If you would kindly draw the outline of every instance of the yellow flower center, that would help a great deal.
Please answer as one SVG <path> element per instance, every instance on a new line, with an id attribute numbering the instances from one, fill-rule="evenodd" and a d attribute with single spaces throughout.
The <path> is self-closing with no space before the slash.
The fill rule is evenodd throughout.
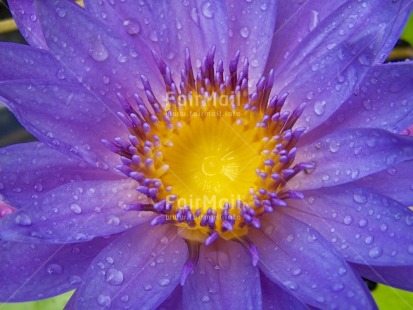
<path id="1" fill-rule="evenodd" d="M 244 62 L 243 70 L 237 75 L 238 54 L 230 64 L 230 75 L 224 78 L 221 62 L 214 70 L 213 49 L 204 60 L 199 74 L 194 78 L 188 53 L 179 91 L 172 79 L 169 69 L 161 60 L 156 59 L 165 81 L 168 98 L 165 108 L 157 101 L 145 77 L 143 81 L 148 104 L 136 95 L 136 103 L 132 104 L 124 98 L 119 97 L 127 115 L 120 114 L 131 134 L 128 142 L 116 137 L 114 143 L 106 142 L 109 148 L 121 155 L 123 165 L 119 165 L 118 169 L 138 182 L 137 190 L 149 198 L 152 203 L 137 203 L 129 208 L 135 210 L 155 211 L 159 215 L 152 221 L 153 225 L 172 223 L 184 228 L 179 231 L 185 239 L 211 244 L 217 237 L 242 240 L 250 226 L 260 228 L 260 216 L 287 205 L 284 198 L 297 198 L 301 194 L 284 189 L 289 179 L 311 165 L 300 163 L 292 166 L 295 156 L 295 145 L 303 130 L 299 129 L 293 131 L 292 127 L 302 112 L 303 105 L 291 113 L 281 111 L 286 95 L 269 99 L 273 80 L 272 71 L 267 79 L 261 78 L 254 93 L 248 93 L 248 63 Z"/>

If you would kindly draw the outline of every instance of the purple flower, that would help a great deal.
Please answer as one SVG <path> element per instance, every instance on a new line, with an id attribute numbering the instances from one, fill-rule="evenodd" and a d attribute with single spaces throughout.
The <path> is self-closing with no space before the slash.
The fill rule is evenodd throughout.
<path id="1" fill-rule="evenodd" d="M 407 208 L 413 204 L 413 138 L 402 134 L 413 122 L 413 63 L 382 63 L 394 45 L 412 6 L 412 1 L 188 1 L 85 1 L 85 10 L 70 1 L 10 1 L 12 13 L 30 47 L 8 43 L 0 44 L 0 98 L 39 142 L 15 145 L 0 150 L 1 213 L 0 302 L 12 302 L 41 299 L 75 289 L 67 309 L 127 308 L 136 309 L 293 309 L 318 308 L 372 309 L 376 307 L 361 277 L 407 290 L 413 290 L 413 213 Z"/>

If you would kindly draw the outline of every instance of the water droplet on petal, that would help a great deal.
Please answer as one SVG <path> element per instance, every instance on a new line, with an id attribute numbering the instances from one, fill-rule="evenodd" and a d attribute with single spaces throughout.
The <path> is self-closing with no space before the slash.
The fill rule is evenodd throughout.
<path id="1" fill-rule="evenodd" d="M 125 20 L 124 19 L 123 25 L 125 29 L 126 32 L 131 35 L 138 35 L 141 29 L 139 22 L 135 19 L 133 18 L 129 18 Z"/>
<path id="2" fill-rule="evenodd" d="M 334 284 L 332 289 L 334 290 L 332 291 L 338 292 L 344 289 L 344 285 L 341 283 L 336 283 L 337 284 Z"/>
<path id="3" fill-rule="evenodd" d="M 311 19 L 309 26 L 309 30 L 311 31 L 315 29 L 319 22 L 319 12 L 314 10 L 312 10 L 312 14 Z"/>
<path id="4" fill-rule="evenodd" d="M 117 58 L 117 60 L 119 63 L 123 63 L 127 62 L 127 58 L 128 59 L 126 55 L 122 54 L 119 54 Z"/>
<path id="5" fill-rule="evenodd" d="M 170 280 L 166 278 L 159 280 L 158 282 L 160 286 L 164 287 L 169 285 L 170 284 Z"/>
<path id="6" fill-rule="evenodd" d="M 210 299 L 209 298 L 209 297 L 205 295 L 203 296 L 201 301 L 203 302 L 201 303 L 208 303 Z"/>
<path id="7" fill-rule="evenodd" d="M 214 11 L 212 5 L 209 1 L 205 1 L 202 5 L 201 8 L 203 15 L 208 18 L 212 18 L 214 14 Z"/>
<path id="8" fill-rule="evenodd" d="M 340 275 L 343 275 L 347 273 L 347 269 L 343 267 L 340 267 L 338 271 L 339 276 Z"/>
<path id="9" fill-rule="evenodd" d="M 367 225 L 368 221 L 366 219 L 362 218 L 361 220 L 360 218 L 359 225 L 361 227 L 365 227 Z"/>
<path id="10" fill-rule="evenodd" d="M 285 286 L 290 289 L 293 290 L 297 290 L 299 287 L 297 283 L 293 281 L 289 280 L 290 281 L 287 281 L 283 283 L 284 285 Z"/>
<path id="11" fill-rule="evenodd" d="M 101 62 L 99 61 L 104 61 L 108 58 L 109 54 L 108 50 L 106 48 L 103 44 L 99 37 L 98 37 L 92 44 L 90 48 L 89 49 L 89 55 L 95 60 Z"/>
<path id="12" fill-rule="evenodd" d="M 31 219 L 27 214 L 21 213 L 17 215 L 16 215 L 15 219 L 15 223 L 21 226 L 30 226 L 32 224 L 32 220 Z"/>
<path id="13" fill-rule="evenodd" d="M 144 288 L 147 292 L 148 291 L 152 290 L 152 285 L 148 284 L 146 284 L 145 286 L 144 284 Z"/>
<path id="14" fill-rule="evenodd" d="M 374 239 L 372 236 L 367 236 L 364 241 L 365 241 L 365 243 L 369 245 L 373 243 Z"/>
<path id="15" fill-rule="evenodd" d="M 360 204 L 365 204 L 367 201 L 367 199 L 365 195 L 361 194 L 354 194 L 353 197 L 354 201 Z"/>
<path id="16" fill-rule="evenodd" d="M 111 299 L 108 295 L 100 294 L 97 299 L 97 303 L 101 306 L 106 307 L 110 307 L 111 303 Z"/>
<path id="17" fill-rule="evenodd" d="M 82 210 L 80 206 L 77 204 L 72 204 L 70 205 L 70 209 L 73 213 L 77 214 L 81 214 Z"/>
<path id="18" fill-rule="evenodd" d="M 57 15 L 62 18 L 66 16 L 66 10 L 65 10 L 61 8 L 57 8 L 56 11 Z"/>
<path id="19" fill-rule="evenodd" d="M 383 253 L 381 247 L 375 246 L 377 247 L 374 247 L 370 250 L 368 254 L 370 258 L 374 259 L 380 257 L 382 254 Z"/>
<path id="20" fill-rule="evenodd" d="M 105 279 L 107 283 L 113 286 L 118 286 L 122 284 L 124 280 L 124 276 L 122 272 L 119 270 L 112 268 L 106 272 Z"/>
<path id="21" fill-rule="evenodd" d="M 320 116 L 324 114 L 326 106 L 326 101 L 317 101 L 314 106 L 314 112 L 318 115 Z"/>
<path id="22" fill-rule="evenodd" d="M 240 29 L 240 33 L 243 38 L 248 38 L 248 37 L 250 33 L 249 29 L 247 27 L 243 27 Z"/>
<path id="23" fill-rule="evenodd" d="M 70 276 L 69 281 L 70 284 L 73 285 L 79 285 L 81 282 L 81 278 L 79 276 L 73 275 L 74 276 Z"/>
<path id="24" fill-rule="evenodd" d="M 198 10 L 196 8 L 192 8 L 191 13 L 191 17 L 194 23 L 198 25 L 199 25 L 199 17 Z"/>
<path id="25" fill-rule="evenodd" d="M 120 224 L 120 220 L 117 216 L 111 215 L 107 218 L 107 224 L 114 226 L 118 226 Z"/>
<path id="26" fill-rule="evenodd" d="M 48 274 L 53 275 L 58 275 L 62 274 L 63 270 L 63 268 L 60 264 L 56 264 L 54 263 L 46 266 L 46 270 Z"/>
<path id="27" fill-rule="evenodd" d="M 352 217 L 348 215 L 348 216 L 345 217 L 343 221 L 345 225 L 349 225 L 353 222 L 353 218 Z"/>

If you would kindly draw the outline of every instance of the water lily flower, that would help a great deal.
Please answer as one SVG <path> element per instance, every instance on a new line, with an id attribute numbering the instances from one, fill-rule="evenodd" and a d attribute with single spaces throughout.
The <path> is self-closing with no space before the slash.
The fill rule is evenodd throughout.
<path id="1" fill-rule="evenodd" d="M 7 209 L 0 221 L 0 302 L 15 302 L 42 299 L 75 289 L 66 309 L 308 309 L 373 309 L 377 307 L 361 277 L 407 290 L 413 290 L 413 212 L 413 137 L 401 134 L 413 123 L 413 63 L 384 63 L 412 9 L 412 0 L 353 0 L 325 1 L 309 0 L 252 0 L 84 1 L 84 9 L 71 1 L 8 1 L 19 28 L 31 46 L 0 43 L 0 98 L 28 131 L 38 138 L 39 142 L 9 146 L 0 150 L 0 192 Z"/>

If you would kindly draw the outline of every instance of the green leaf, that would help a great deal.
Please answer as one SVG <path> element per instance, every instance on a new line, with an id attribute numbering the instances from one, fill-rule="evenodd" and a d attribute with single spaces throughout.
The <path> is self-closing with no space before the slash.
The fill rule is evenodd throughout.
<path id="1" fill-rule="evenodd" d="M 401 40 L 402 39 L 408 42 L 413 46 L 413 13 L 410 17 L 408 22 L 401 36 Z"/>

